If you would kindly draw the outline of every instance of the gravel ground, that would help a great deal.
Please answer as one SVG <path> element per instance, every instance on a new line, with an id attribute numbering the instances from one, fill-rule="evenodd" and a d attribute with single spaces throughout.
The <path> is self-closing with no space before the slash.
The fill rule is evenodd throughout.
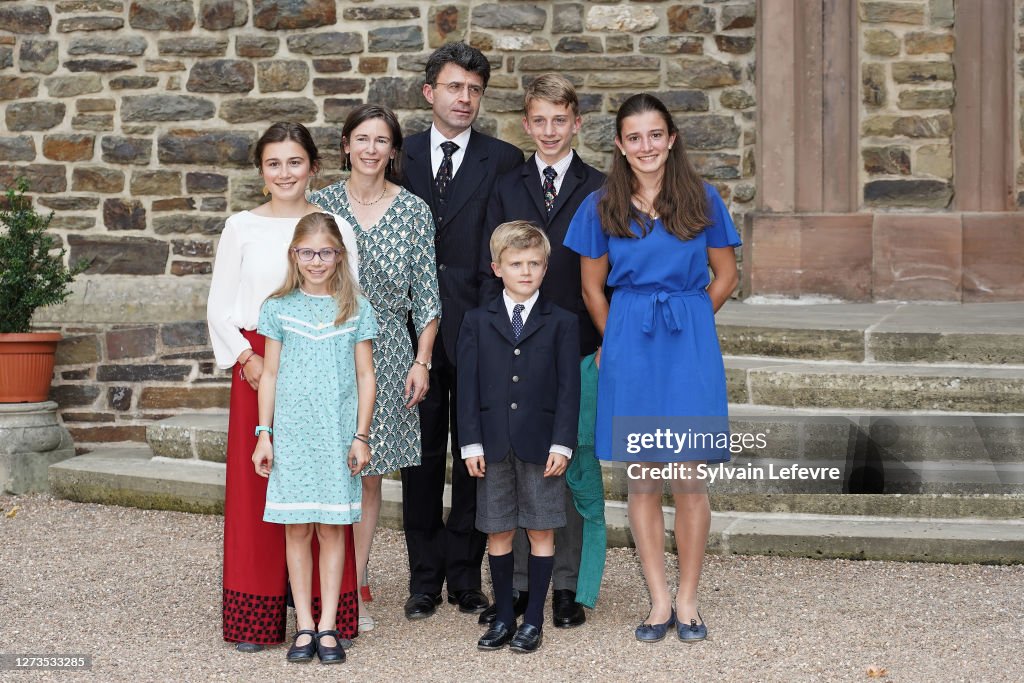
<path id="1" fill-rule="evenodd" d="M 0 497 L 4 517 L 0 518 L 0 653 L 91 654 L 91 673 L 43 672 L 0 673 L 3 681 L 91 679 L 107 681 L 303 681 L 307 680 L 526 681 L 676 681 L 687 678 L 721 681 L 865 681 L 871 680 L 902 681 L 1023 681 L 1020 644 L 1024 628 L 1024 566 L 1012 567 L 708 556 L 700 600 L 712 635 L 704 644 L 686 645 L 672 637 L 651 646 L 634 641 L 633 628 L 647 613 L 647 597 L 633 551 L 611 548 L 600 602 L 583 627 L 574 630 L 546 629 L 543 648 L 534 655 L 477 652 L 474 642 L 483 631 L 471 617 L 446 604 L 429 620 L 409 623 L 402 615 L 407 577 L 405 546 L 400 532 L 380 531 L 370 569 L 376 600 L 370 604 L 378 629 L 359 638 L 346 664 L 328 670 L 319 664 L 286 665 L 283 646 L 252 655 L 239 654 L 220 639 L 221 517 L 72 503 L 40 496 Z"/>

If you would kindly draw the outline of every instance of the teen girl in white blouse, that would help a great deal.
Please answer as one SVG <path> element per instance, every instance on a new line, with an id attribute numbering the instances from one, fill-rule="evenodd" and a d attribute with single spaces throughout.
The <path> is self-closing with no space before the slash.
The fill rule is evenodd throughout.
<path id="1" fill-rule="evenodd" d="M 267 480 L 254 474 L 250 457 L 256 442 L 254 431 L 257 424 L 257 390 L 263 367 L 263 338 L 255 332 L 262 303 L 284 280 L 288 267 L 288 250 L 296 224 L 303 215 L 321 211 L 305 199 L 309 183 L 321 164 L 318 151 L 307 128 L 297 123 L 274 123 L 256 143 L 254 161 L 265 183 L 264 193 L 270 200 L 250 211 L 243 211 L 228 218 L 218 246 L 207 309 L 211 341 L 218 367 L 231 370 L 232 380 L 227 449 L 224 548 L 223 637 L 245 653 L 285 641 L 287 574 L 283 526 L 262 522 Z M 357 249 L 351 225 L 337 218 L 352 270 L 355 274 Z M 358 619 L 353 606 L 351 614 L 339 612 L 337 626 L 344 638 L 355 637 Z M 342 605 L 355 605 L 355 563 L 347 560 L 341 593 L 352 592 L 351 600 L 341 600 Z M 354 557 L 349 529 L 346 558 Z"/>

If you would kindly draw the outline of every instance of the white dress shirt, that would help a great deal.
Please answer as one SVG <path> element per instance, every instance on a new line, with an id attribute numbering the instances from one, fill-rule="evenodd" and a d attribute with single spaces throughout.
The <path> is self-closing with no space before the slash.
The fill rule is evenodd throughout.
<path id="1" fill-rule="evenodd" d="M 539 290 L 535 292 L 529 299 L 523 302 L 517 302 L 511 299 L 507 291 L 503 289 L 503 299 L 510 322 L 514 313 L 514 307 L 518 304 L 523 304 L 525 308 L 520 314 L 525 328 L 526 322 L 531 312 L 539 297 Z M 463 460 L 473 457 L 483 456 L 484 452 L 482 443 L 475 443 L 461 447 L 461 456 Z M 563 455 L 567 458 L 571 458 L 573 453 L 572 449 L 562 445 L 552 444 L 549 449 L 549 453 L 555 453 Z"/>
<path id="2" fill-rule="evenodd" d="M 444 156 L 441 146 L 442 143 L 449 140 L 432 124 L 430 131 L 430 142 L 432 177 L 436 179 L 437 173 Z M 452 156 L 452 179 L 456 176 L 465 155 L 465 151 L 470 139 L 472 129 L 468 128 L 450 141 L 460 146 Z"/>
<path id="3" fill-rule="evenodd" d="M 539 155 L 534 155 L 542 187 L 545 180 L 544 173 L 544 169 L 550 165 L 557 172 L 554 181 L 556 196 L 560 191 L 564 177 L 573 160 L 574 153 L 571 148 L 568 154 L 554 164 L 547 164 L 540 159 Z"/>

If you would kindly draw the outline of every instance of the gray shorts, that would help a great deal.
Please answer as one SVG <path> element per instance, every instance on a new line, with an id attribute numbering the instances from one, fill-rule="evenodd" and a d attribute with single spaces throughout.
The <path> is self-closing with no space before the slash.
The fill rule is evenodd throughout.
<path id="1" fill-rule="evenodd" d="M 498 533 L 513 530 L 520 527 L 533 530 L 545 530 L 564 527 L 566 523 L 565 508 L 565 487 L 564 476 L 544 478 L 544 465 L 524 462 L 510 452 L 501 462 L 486 462 L 485 476 L 477 481 L 476 529 L 484 533 Z"/>

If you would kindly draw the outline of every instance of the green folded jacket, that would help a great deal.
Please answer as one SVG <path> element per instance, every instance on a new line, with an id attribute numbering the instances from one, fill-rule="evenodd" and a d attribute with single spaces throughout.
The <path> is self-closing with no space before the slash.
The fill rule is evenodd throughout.
<path id="1" fill-rule="evenodd" d="M 577 448 L 565 474 L 567 484 L 572 494 L 575 506 L 583 519 L 582 551 L 576 593 L 576 602 L 591 608 L 596 604 L 604 571 L 607 540 L 603 479 L 601 466 L 595 455 L 595 431 L 598 371 L 594 354 L 581 359 L 581 396 Z"/>

